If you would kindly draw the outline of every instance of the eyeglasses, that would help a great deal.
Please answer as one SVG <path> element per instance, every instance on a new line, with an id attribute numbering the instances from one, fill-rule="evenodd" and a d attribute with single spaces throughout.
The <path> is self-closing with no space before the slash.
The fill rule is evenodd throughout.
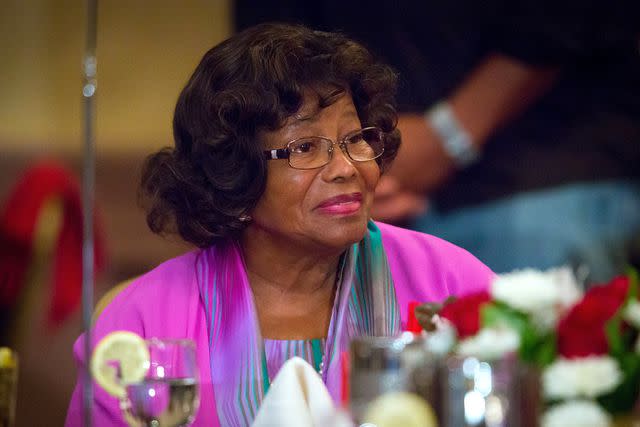
<path id="1" fill-rule="evenodd" d="M 342 140 L 335 142 L 326 137 L 314 136 L 298 138 L 289 142 L 285 148 L 268 150 L 263 151 L 267 160 L 288 159 L 289 166 L 296 169 L 313 169 L 322 167 L 331 161 L 334 149 L 334 144 L 339 146 L 347 155 L 350 159 L 356 162 L 363 162 L 373 160 L 383 155 L 385 134 L 382 130 L 376 127 L 367 127 L 348 133 Z"/>

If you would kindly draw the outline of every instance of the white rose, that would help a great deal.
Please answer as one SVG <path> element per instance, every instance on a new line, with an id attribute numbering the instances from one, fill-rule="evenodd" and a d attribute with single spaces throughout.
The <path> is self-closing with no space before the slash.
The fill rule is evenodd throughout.
<path id="1" fill-rule="evenodd" d="M 541 425 L 543 427 L 607 427 L 611 425 L 611 418 L 598 404 L 592 401 L 582 400 L 574 400 L 555 405 L 546 411 L 543 415 Z"/>
<path id="2" fill-rule="evenodd" d="M 558 288 L 558 302 L 563 309 L 568 309 L 583 298 L 583 285 L 580 284 L 574 274 L 573 270 L 567 266 L 560 267 L 548 270 L 547 273 L 552 277 Z"/>
<path id="3" fill-rule="evenodd" d="M 491 293 L 493 298 L 523 312 L 532 314 L 534 322 L 543 329 L 548 329 L 554 326 L 561 312 L 565 310 L 579 300 L 582 294 L 572 271 L 568 266 L 549 270 L 545 272 L 531 269 L 518 270 L 496 276 L 491 286 Z"/>
<path id="4" fill-rule="evenodd" d="M 510 328 L 501 326 L 497 327 L 490 327 L 481 329 L 476 335 L 464 339 L 459 342 L 457 348 L 457 353 L 462 356 L 474 356 L 484 360 L 493 360 L 498 359 L 509 353 L 516 351 L 519 347 L 520 343 L 520 338 L 517 332 Z"/>
<path id="5" fill-rule="evenodd" d="M 623 312 L 623 317 L 628 323 L 636 328 L 640 329 L 640 303 L 637 301 L 631 301 L 625 308 Z"/>
<path id="6" fill-rule="evenodd" d="M 623 316 L 624 320 L 634 327 L 640 330 L 640 304 L 637 300 L 633 300 L 628 303 L 623 312 Z M 637 337 L 634 349 L 636 353 L 640 353 L 640 336 Z"/>
<path id="7" fill-rule="evenodd" d="M 436 326 L 436 330 L 426 334 L 425 344 L 428 350 L 433 353 L 439 355 L 446 355 L 454 346 L 457 339 L 457 335 L 455 327 L 446 319 L 436 315 L 433 318 L 433 322 Z"/>
<path id="8" fill-rule="evenodd" d="M 622 382 L 622 374 L 616 360 L 608 356 L 591 356 L 583 358 L 571 359 L 559 358 L 545 369 L 542 378 L 544 396 L 551 399 L 563 399 L 579 397 L 587 397 L 592 398 L 610 392 Z"/>

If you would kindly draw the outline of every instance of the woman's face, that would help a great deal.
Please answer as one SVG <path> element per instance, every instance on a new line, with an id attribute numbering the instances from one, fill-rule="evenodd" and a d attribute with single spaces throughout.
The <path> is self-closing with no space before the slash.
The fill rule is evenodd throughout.
<path id="1" fill-rule="evenodd" d="M 363 238 L 376 185 L 381 172 L 376 161 L 354 162 L 335 144 L 333 155 L 328 165 L 315 169 L 301 170 L 291 168 L 286 159 L 268 161 L 266 190 L 251 214 L 253 219 L 249 227 L 253 231 L 261 231 L 270 237 L 286 244 L 307 245 L 328 249 L 342 250 Z M 266 132 L 261 135 L 265 149 L 284 148 L 289 141 L 297 138 L 311 136 L 324 136 L 338 142 L 348 133 L 362 127 L 351 97 L 348 93 L 344 93 L 330 107 L 318 108 L 317 96 L 308 94 L 301 109 L 294 117 L 290 117 L 283 128 L 273 132 Z"/>

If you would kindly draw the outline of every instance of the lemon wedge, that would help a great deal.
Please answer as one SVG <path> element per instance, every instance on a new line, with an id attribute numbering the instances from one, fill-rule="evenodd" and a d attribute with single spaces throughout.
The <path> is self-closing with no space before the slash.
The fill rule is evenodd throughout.
<path id="1" fill-rule="evenodd" d="M 437 427 L 438 425 L 434 411 L 428 403 L 418 395 L 406 392 L 395 392 L 382 395 L 370 403 L 364 415 L 363 422 L 370 423 L 378 427 Z"/>
<path id="2" fill-rule="evenodd" d="M 145 377 L 150 365 L 150 356 L 148 348 L 143 338 L 131 331 L 116 331 L 108 334 L 98 343 L 93 352 L 90 364 L 91 372 L 95 380 L 106 392 L 115 397 L 122 398 L 126 396 L 126 385 L 140 381 Z"/>

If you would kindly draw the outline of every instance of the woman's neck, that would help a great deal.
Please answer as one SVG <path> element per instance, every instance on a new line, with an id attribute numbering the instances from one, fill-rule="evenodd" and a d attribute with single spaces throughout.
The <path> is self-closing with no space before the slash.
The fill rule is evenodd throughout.
<path id="1" fill-rule="evenodd" d="M 252 290 L 263 337 L 274 339 L 304 339 L 325 337 L 329 326 L 334 301 L 336 278 L 341 252 L 320 251 L 271 238 L 255 232 L 246 232 L 241 240 L 249 280 Z"/>

